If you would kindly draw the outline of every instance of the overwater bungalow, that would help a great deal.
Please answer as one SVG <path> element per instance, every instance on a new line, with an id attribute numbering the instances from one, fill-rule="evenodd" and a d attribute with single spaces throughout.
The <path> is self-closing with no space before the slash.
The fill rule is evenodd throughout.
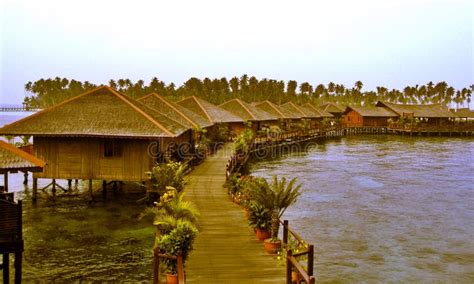
<path id="1" fill-rule="evenodd" d="M 473 122 L 474 120 L 474 111 L 473 111 L 468 108 L 461 108 L 452 112 L 459 118 L 455 120 L 470 122 Z"/>
<path id="2" fill-rule="evenodd" d="M 226 110 L 219 107 L 213 104 L 195 96 L 191 96 L 177 102 L 177 104 L 183 107 L 200 116 L 206 120 L 210 123 L 214 125 L 213 129 L 217 131 L 221 127 L 227 128 L 230 133 L 230 136 L 234 136 L 238 134 L 245 128 L 243 119 Z"/>
<path id="3" fill-rule="evenodd" d="M 348 106 L 345 111 L 343 118 L 343 122 L 346 127 L 385 127 L 389 125 L 389 119 L 395 120 L 399 115 L 388 109 L 381 107 L 376 107 L 372 106 L 366 107 L 362 107 Z"/>
<path id="4" fill-rule="evenodd" d="M 283 130 L 287 130 L 289 127 L 293 119 L 299 119 L 298 115 L 296 117 L 291 113 L 287 112 L 279 106 L 267 100 L 265 100 L 265 101 L 253 103 L 254 106 L 259 109 L 273 115 L 274 116 L 278 118 L 280 122 L 280 126 L 279 127 Z"/>
<path id="5" fill-rule="evenodd" d="M 151 93 L 138 99 L 139 101 L 156 110 L 168 117 L 193 130 L 193 138 L 197 140 L 197 130 L 202 129 L 211 128 L 213 125 L 213 123 L 201 116 L 195 113 L 180 105 L 170 101 L 163 97 L 155 93 Z"/>
<path id="6" fill-rule="evenodd" d="M 255 133 L 269 129 L 279 127 L 279 116 L 269 113 L 249 103 L 247 103 L 239 99 L 232 99 L 218 106 L 238 116 L 245 121 L 252 122 L 252 128 Z"/>
<path id="7" fill-rule="evenodd" d="M 34 152 L 35 156 L 46 162 L 43 172 L 34 173 L 34 180 L 40 178 L 59 179 L 78 179 L 89 180 L 90 188 L 93 180 L 126 181 L 142 181 L 146 179 L 145 173 L 153 166 L 154 162 L 162 160 L 168 155 L 172 155 L 177 148 L 171 145 L 178 145 L 182 142 L 188 142 L 192 139 L 190 128 L 151 108 L 106 86 L 102 86 L 72 98 L 13 123 L 0 128 L 0 135 L 22 136 L 26 135 L 33 136 Z"/>
<path id="8" fill-rule="evenodd" d="M 329 102 L 319 106 L 319 108 L 331 114 L 336 118 L 341 118 L 345 110 L 345 108 L 334 103 Z"/>
<path id="9" fill-rule="evenodd" d="M 433 126 L 446 124 L 454 120 L 457 116 L 451 112 L 449 110 L 445 105 L 441 104 L 428 104 L 424 105 L 406 104 L 397 104 L 386 102 L 379 101 L 375 106 L 385 108 L 395 113 L 400 117 L 406 119 L 410 119 L 414 118 L 428 125 Z"/>
<path id="10" fill-rule="evenodd" d="M 8 192 L 9 188 L 8 181 L 8 173 L 17 173 L 18 171 L 26 173 L 27 172 L 41 172 L 45 166 L 45 162 L 30 154 L 6 142 L 0 140 L 0 174 L 4 174 L 4 184 L 0 188 L 0 193 L 4 192 Z"/>
<path id="11" fill-rule="evenodd" d="M 281 108 L 286 110 L 288 112 L 295 114 L 299 116 L 299 121 L 294 121 L 294 122 L 301 124 L 303 120 L 305 120 L 309 122 L 309 127 L 313 129 L 318 128 L 320 123 L 323 119 L 323 118 L 319 112 L 313 108 L 307 105 L 301 106 L 294 104 L 296 103 L 290 102 L 288 102 L 282 105 L 281 104 Z"/>

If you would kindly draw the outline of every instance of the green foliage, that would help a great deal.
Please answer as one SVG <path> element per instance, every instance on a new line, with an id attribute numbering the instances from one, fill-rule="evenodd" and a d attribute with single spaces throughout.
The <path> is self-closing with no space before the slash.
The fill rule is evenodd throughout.
<path id="1" fill-rule="evenodd" d="M 254 202 L 251 201 L 249 207 L 250 214 L 249 217 L 249 226 L 255 229 L 268 230 L 270 230 L 272 226 L 272 212 L 268 209 L 261 205 L 261 204 Z"/>
<path id="2" fill-rule="evenodd" d="M 177 162 L 171 162 L 165 163 L 158 164 L 150 171 L 146 173 L 148 178 L 147 185 L 148 191 L 156 193 L 160 196 L 167 191 L 167 187 L 171 186 L 179 192 L 181 192 L 187 182 L 185 176 L 188 166 L 185 164 Z"/>
<path id="3" fill-rule="evenodd" d="M 254 138 L 254 134 L 252 130 L 250 128 L 246 128 L 240 135 L 238 135 L 234 142 L 233 146 L 236 153 L 247 153 L 250 149 L 250 145 L 252 142 Z"/>
<path id="4" fill-rule="evenodd" d="M 179 254 L 181 254 L 183 258 L 183 263 L 186 261 L 190 252 L 193 248 L 193 243 L 198 234 L 198 230 L 191 223 L 187 221 L 179 220 L 175 228 L 174 228 L 167 234 L 162 235 L 157 238 L 155 245 L 155 247 L 158 247 L 160 252 L 172 256 L 176 256 Z M 177 272 L 177 260 L 172 259 L 162 258 L 161 260 L 166 266 L 169 273 L 176 274 Z"/>
<path id="5" fill-rule="evenodd" d="M 293 178 L 288 184 L 285 177 L 283 177 L 279 180 L 277 176 L 273 176 L 273 181 L 270 185 L 265 179 L 261 178 L 256 179 L 251 183 L 249 185 L 249 195 L 251 200 L 272 212 L 272 239 L 277 239 L 279 230 L 279 220 L 289 206 L 296 202 L 297 199 L 300 195 L 301 184 L 296 185 L 297 179 Z"/>

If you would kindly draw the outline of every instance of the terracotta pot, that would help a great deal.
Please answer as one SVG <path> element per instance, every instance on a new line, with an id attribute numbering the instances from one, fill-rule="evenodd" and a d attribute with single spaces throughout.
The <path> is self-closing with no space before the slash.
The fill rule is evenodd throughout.
<path id="1" fill-rule="evenodd" d="M 271 237 L 271 232 L 267 230 L 261 229 L 256 229 L 255 231 L 257 238 L 261 241 L 265 241 L 263 240 L 267 239 Z"/>
<path id="2" fill-rule="evenodd" d="M 279 249 L 281 249 L 281 241 L 279 240 L 275 241 L 271 241 L 271 239 L 266 239 L 264 242 L 264 247 L 266 252 L 272 254 L 276 254 Z"/>
<path id="3" fill-rule="evenodd" d="M 166 283 L 169 284 L 178 284 L 178 276 L 175 274 L 168 274 L 170 273 L 166 274 Z"/>

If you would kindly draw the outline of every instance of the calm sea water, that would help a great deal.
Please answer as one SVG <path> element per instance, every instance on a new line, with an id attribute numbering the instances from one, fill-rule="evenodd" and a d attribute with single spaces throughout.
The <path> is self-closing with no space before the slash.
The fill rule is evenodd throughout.
<path id="1" fill-rule="evenodd" d="M 315 245 L 315 272 L 318 280 L 324 282 L 401 282 L 474 283 L 474 139 L 427 137 L 417 138 L 394 136 L 353 136 L 321 143 L 306 153 L 289 154 L 276 160 L 259 162 L 253 165 L 252 173 L 258 176 L 269 177 L 273 175 L 295 177 L 303 184 L 301 198 L 285 214 L 291 225 L 309 242 Z"/>

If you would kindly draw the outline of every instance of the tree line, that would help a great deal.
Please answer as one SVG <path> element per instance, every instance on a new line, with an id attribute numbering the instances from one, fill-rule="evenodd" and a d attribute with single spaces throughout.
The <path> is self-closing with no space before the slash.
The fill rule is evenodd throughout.
<path id="1" fill-rule="evenodd" d="M 379 100 L 397 103 L 424 104 L 431 103 L 441 103 L 449 105 L 463 106 L 471 102 L 471 96 L 474 91 L 474 84 L 457 90 L 443 81 L 437 83 L 429 82 L 423 85 L 407 86 L 401 90 L 397 89 L 389 89 L 383 86 L 378 86 L 373 90 L 364 90 L 362 81 L 356 81 L 353 86 L 349 87 L 332 82 L 325 84 L 312 85 L 307 82 L 299 83 L 294 80 L 285 81 L 264 78 L 260 79 L 245 74 L 240 77 L 233 77 L 229 80 L 225 77 L 212 79 L 208 78 L 201 79 L 192 77 L 178 87 L 172 82 L 168 84 L 154 77 L 147 85 L 143 79 L 135 82 L 128 79 L 109 80 L 108 85 L 122 93 L 136 99 L 149 93 L 154 92 L 174 100 L 189 96 L 197 96 L 215 104 L 220 104 L 235 97 L 248 102 L 268 100 L 278 105 L 290 101 L 301 103 L 309 102 L 317 104 L 332 102 L 344 105 L 370 105 Z M 53 79 L 40 79 L 34 82 L 26 82 L 25 87 L 26 94 L 24 101 L 25 105 L 32 107 L 44 108 L 55 104 L 96 87 L 96 85 L 87 81 L 83 82 L 71 79 L 57 77 Z"/>

